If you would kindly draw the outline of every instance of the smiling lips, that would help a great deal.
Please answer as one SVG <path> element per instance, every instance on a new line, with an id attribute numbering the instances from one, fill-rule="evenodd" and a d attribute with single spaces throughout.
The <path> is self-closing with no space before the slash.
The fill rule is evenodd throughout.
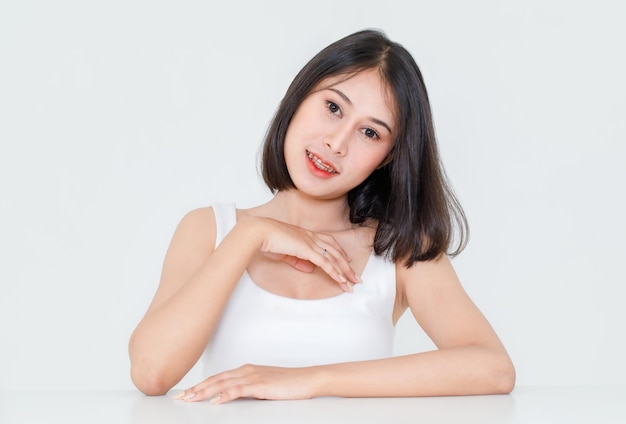
<path id="1" fill-rule="evenodd" d="M 334 174 L 338 173 L 335 169 L 330 166 L 326 164 L 319 158 L 314 155 L 309 151 L 307 149 L 306 153 L 309 159 L 315 166 L 317 168 L 321 170 L 329 173 Z"/>

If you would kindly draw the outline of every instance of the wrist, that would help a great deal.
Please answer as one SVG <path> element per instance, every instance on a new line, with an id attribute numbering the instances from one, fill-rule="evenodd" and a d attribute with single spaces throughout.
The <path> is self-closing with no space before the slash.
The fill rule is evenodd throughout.
<path id="1" fill-rule="evenodd" d="M 263 244 L 263 235 L 260 226 L 262 218 L 246 215 L 239 218 L 235 226 L 231 232 L 234 232 L 245 241 L 245 244 L 252 247 L 255 252 L 261 249 Z"/>
<path id="2" fill-rule="evenodd" d="M 310 389 L 311 397 L 313 398 L 318 397 L 331 396 L 330 384 L 331 380 L 331 374 L 328 370 L 328 366 L 321 365 L 319 366 L 313 366 L 308 368 L 309 373 Z"/>

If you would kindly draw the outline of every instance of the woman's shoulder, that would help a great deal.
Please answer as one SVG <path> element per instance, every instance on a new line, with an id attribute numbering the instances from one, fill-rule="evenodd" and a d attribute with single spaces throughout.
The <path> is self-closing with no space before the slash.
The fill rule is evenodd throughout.
<path id="1" fill-rule="evenodd" d="M 185 213 L 180 221 L 180 223 L 188 226 L 201 228 L 207 226 L 211 226 L 215 227 L 216 221 L 220 215 L 236 214 L 239 217 L 241 210 L 236 208 L 234 203 L 214 203 L 209 205 L 199 207 L 192 209 Z"/>
<path id="2" fill-rule="evenodd" d="M 232 228 L 236 224 L 240 217 L 246 214 L 246 210 L 237 209 L 235 203 L 213 203 L 206 206 L 196 208 L 189 211 L 184 215 L 180 221 L 177 232 L 194 244 L 203 245 L 215 246 Z"/>
<path id="3" fill-rule="evenodd" d="M 214 227 L 215 221 L 215 212 L 213 206 L 203 206 L 191 210 L 185 213 L 180 221 L 180 225 L 195 227 L 201 227 L 213 224 Z"/>
<path id="4" fill-rule="evenodd" d="M 193 209 L 185 213 L 178 224 L 173 237 L 177 245 L 182 246 L 186 249 L 195 247 L 198 248 L 206 248 L 206 246 L 213 246 L 215 242 L 217 231 L 214 208 L 210 205 Z"/>

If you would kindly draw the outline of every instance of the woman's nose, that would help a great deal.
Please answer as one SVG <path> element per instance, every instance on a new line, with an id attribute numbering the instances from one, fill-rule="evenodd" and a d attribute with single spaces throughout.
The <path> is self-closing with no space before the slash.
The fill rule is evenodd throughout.
<path id="1" fill-rule="evenodd" d="M 338 126 L 331 131 L 327 134 L 324 140 L 324 144 L 330 149 L 332 153 L 338 156 L 345 156 L 348 150 L 349 139 L 350 133 L 350 129 L 346 126 Z"/>

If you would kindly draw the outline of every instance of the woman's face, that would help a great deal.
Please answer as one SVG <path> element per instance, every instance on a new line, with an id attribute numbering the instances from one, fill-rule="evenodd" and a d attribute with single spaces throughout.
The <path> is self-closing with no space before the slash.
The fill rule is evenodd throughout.
<path id="1" fill-rule="evenodd" d="M 328 199 L 344 196 L 347 192 L 361 183 L 386 160 L 395 142 L 395 114 L 391 107 L 393 99 L 387 87 L 383 83 L 377 70 L 365 70 L 347 79 L 345 74 L 323 80 L 303 101 L 292 118 L 286 135 L 284 152 L 288 171 L 296 187 L 300 190 L 313 196 Z"/>

